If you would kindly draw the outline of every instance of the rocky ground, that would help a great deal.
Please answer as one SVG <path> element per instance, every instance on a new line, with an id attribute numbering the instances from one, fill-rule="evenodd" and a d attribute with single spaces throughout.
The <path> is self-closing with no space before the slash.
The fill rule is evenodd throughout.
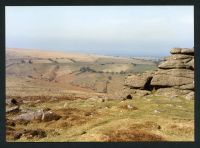
<path id="1" fill-rule="evenodd" d="M 128 76 L 125 80 L 125 84 L 124 93 L 125 93 L 129 96 L 130 96 L 134 97 L 136 94 L 140 95 L 149 94 L 153 91 L 158 95 L 177 98 L 175 97 L 183 97 L 189 100 L 195 99 L 194 98 L 194 49 L 184 48 L 174 48 L 170 51 L 172 55 L 170 56 L 165 58 L 165 59 L 162 63 L 158 65 L 158 69 L 156 71 L 150 72 L 149 71 L 141 74 Z"/>
<path id="2" fill-rule="evenodd" d="M 67 98 L 60 98 L 56 97 L 52 98 L 45 98 L 45 102 L 38 98 L 34 98 L 24 101 L 28 98 L 21 98 L 21 101 L 17 102 L 17 107 L 13 107 L 13 109 L 7 110 L 7 123 L 6 125 L 7 141 L 22 141 L 26 142 L 30 141 L 37 142 L 47 141 L 51 142 L 72 141 L 194 141 L 194 102 L 186 100 L 185 98 L 177 98 L 159 97 L 153 94 L 142 97 L 136 97 L 133 99 L 119 100 L 121 99 L 111 100 L 98 97 L 94 97 L 86 99 L 82 99 L 74 98 L 74 100 L 69 100 L 73 97 Z M 12 101 L 14 106 L 16 106 L 15 101 Z"/>

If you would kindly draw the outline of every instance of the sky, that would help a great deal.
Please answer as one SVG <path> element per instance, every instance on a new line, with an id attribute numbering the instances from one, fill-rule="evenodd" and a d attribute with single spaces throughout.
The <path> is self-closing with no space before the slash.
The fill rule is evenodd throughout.
<path id="1" fill-rule="evenodd" d="M 34 49 L 51 50 L 71 52 L 77 52 L 95 54 L 122 56 L 164 56 L 169 55 L 169 50 L 174 47 L 192 48 L 194 45 L 194 21 L 193 6 L 6 6 L 6 48 L 23 48 Z"/>

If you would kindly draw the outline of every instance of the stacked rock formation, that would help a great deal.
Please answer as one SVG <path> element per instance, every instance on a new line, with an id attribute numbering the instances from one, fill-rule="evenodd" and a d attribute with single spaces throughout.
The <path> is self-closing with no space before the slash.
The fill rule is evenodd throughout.
<path id="1" fill-rule="evenodd" d="M 158 66 L 159 68 L 159 70 L 155 73 L 151 82 L 152 87 L 153 86 L 162 87 L 174 87 L 179 89 L 188 90 L 194 90 L 194 49 L 178 48 L 173 48 L 171 51 L 171 56 L 165 59 L 167 61 L 165 61 Z"/>
<path id="2" fill-rule="evenodd" d="M 174 94 L 180 96 L 180 95 L 192 97 L 194 96 L 194 49 L 192 48 L 174 48 L 170 50 L 171 56 L 165 58 L 163 62 L 158 66 L 158 70 L 155 72 L 144 73 L 139 75 L 133 75 L 126 78 L 125 83 L 126 88 L 128 88 L 133 91 L 140 90 L 145 90 L 149 91 L 153 90 L 157 90 L 158 94 L 161 93 L 161 95 L 166 95 L 166 94 L 170 95 Z"/>

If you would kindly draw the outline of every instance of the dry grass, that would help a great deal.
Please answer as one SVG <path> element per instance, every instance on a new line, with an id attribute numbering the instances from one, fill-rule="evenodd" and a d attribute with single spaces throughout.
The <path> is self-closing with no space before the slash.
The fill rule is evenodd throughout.
<path id="1" fill-rule="evenodd" d="M 67 141 L 164 141 L 194 141 L 194 135 L 193 102 L 184 100 L 180 101 L 171 101 L 166 98 L 162 98 L 151 96 L 147 96 L 144 98 L 136 98 L 132 100 L 127 100 L 123 101 L 119 100 L 107 100 L 103 102 L 96 99 L 80 100 L 82 99 L 74 100 L 60 100 L 49 102 L 37 103 L 35 107 L 31 107 L 34 109 L 44 108 L 45 107 L 50 109 L 55 113 L 61 116 L 60 120 L 47 122 L 30 122 L 22 124 L 24 122 L 15 122 L 16 126 L 12 127 L 7 130 L 7 140 L 13 141 L 13 133 L 23 130 L 35 130 L 39 127 L 47 133 L 47 137 L 41 138 L 33 137 L 31 140 L 24 137 L 15 141 L 32 141 L 43 142 L 50 141 L 54 142 L 58 141 L 62 142 Z M 137 108 L 136 110 L 127 109 L 127 104 Z M 155 113 L 154 110 L 159 110 L 159 113 Z M 23 104 L 22 107 L 25 108 L 27 104 Z M 13 116 L 8 115 L 7 118 L 12 118 Z M 7 124 L 11 124 L 11 119 Z M 177 106 L 183 106 L 181 108 Z M 171 104 L 173 105 L 166 105 Z"/>
<path id="2" fill-rule="evenodd" d="M 154 134 L 151 133 L 143 130 L 116 130 L 114 131 L 110 131 L 107 133 L 105 133 L 104 140 L 104 141 L 109 142 L 130 142 L 139 141 L 137 142 L 142 141 L 165 141 L 165 139 L 161 136 Z"/>

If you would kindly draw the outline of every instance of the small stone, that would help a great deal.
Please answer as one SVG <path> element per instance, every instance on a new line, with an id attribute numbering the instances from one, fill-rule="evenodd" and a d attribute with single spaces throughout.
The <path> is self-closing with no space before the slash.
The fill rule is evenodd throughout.
<path id="1" fill-rule="evenodd" d="M 133 109 L 133 105 L 132 107 L 129 103 L 127 106 L 128 109 Z"/>
<path id="2" fill-rule="evenodd" d="M 22 135 L 22 133 L 15 133 L 13 139 L 14 137 L 14 140 L 20 139 Z"/>
<path id="3" fill-rule="evenodd" d="M 154 110 L 154 113 L 160 113 L 160 111 L 156 110 Z"/>
<path id="4" fill-rule="evenodd" d="M 12 107 L 6 108 L 6 113 L 17 113 L 21 110 L 19 110 L 19 106 L 16 106 Z"/>

